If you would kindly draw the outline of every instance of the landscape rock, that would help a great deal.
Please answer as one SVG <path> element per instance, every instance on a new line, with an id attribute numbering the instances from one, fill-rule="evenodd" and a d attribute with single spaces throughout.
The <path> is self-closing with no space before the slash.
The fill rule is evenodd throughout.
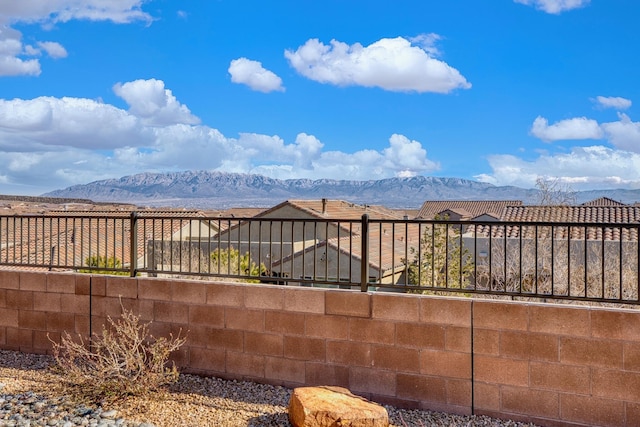
<path id="1" fill-rule="evenodd" d="M 294 389 L 289 402 L 289 420 L 294 427 L 389 427 L 389 422 L 388 414 L 385 408 L 362 397 L 352 394 L 348 389 L 340 387 L 323 386 L 319 387 L 300 387 Z"/>

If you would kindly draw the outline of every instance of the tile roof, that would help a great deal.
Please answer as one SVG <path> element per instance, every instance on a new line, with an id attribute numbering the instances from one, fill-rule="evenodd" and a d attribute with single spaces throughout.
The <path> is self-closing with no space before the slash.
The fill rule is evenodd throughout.
<path id="1" fill-rule="evenodd" d="M 522 201 L 514 200 L 484 201 L 478 200 L 450 200 L 446 201 L 425 201 L 422 206 L 416 218 L 430 220 L 435 218 L 436 215 L 448 209 L 462 209 L 469 213 L 470 217 L 476 217 L 485 214 L 490 214 L 499 217 L 503 211 L 508 206 L 517 206 L 522 205 Z"/>
<path id="2" fill-rule="evenodd" d="M 582 206 L 625 206 L 625 204 L 607 197 L 602 197 L 583 203 Z"/>
<path id="3" fill-rule="evenodd" d="M 361 218 L 363 214 L 368 214 L 371 219 L 402 219 L 401 213 L 382 206 L 360 205 L 340 200 L 319 199 L 317 200 L 288 200 L 261 213 L 256 217 L 260 217 L 273 214 L 285 206 L 289 206 L 307 214 L 312 217 L 326 219 L 344 219 L 349 220 Z"/>
<path id="4" fill-rule="evenodd" d="M 0 217 L 0 263 L 5 263 L 76 266 L 80 267 L 84 265 L 88 257 L 97 255 L 118 258 L 124 267 L 130 263 L 130 228 L 129 213 L 102 212 L 98 214 L 84 212 L 61 216 L 56 214 L 21 217 Z M 185 216 L 160 212 L 138 216 L 136 237 L 137 259 L 144 254 L 147 240 L 166 240 L 191 223 L 195 219 L 199 219 L 199 215 Z"/>
<path id="5" fill-rule="evenodd" d="M 638 241 L 638 226 L 640 222 L 640 207 L 621 205 L 581 205 L 579 206 L 510 206 L 505 209 L 500 221 L 508 224 L 497 223 L 491 226 L 486 225 L 470 226 L 466 228 L 466 233 L 472 236 L 476 227 L 478 236 L 507 237 L 514 238 L 518 237 L 529 238 L 548 238 L 552 232 L 555 239 L 589 239 L 620 240 L 620 235 L 624 241 Z M 527 223 L 529 222 L 556 223 L 571 223 L 578 224 L 571 227 L 559 226 L 541 226 L 537 227 L 533 226 L 513 224 L 508 223 Z M 621 226 L 612 226 L 604 227 L 597 224 L 618 224 Z"/>

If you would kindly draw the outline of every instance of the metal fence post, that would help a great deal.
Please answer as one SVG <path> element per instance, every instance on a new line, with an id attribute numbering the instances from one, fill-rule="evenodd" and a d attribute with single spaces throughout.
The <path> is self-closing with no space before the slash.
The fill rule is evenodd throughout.
<path id="1" fill-rule="evenodd" d="M 130 217 L 130 277 L 135 277 L 137 273 L 137 212 L 132 210 Z"/>
<path id="2" fill-rule="evenodd" d="M 368 288 L 369 272 L 369 218 L 368 214 L 362 214 L 361 237 L 361 292 L 367 292 Z"/>

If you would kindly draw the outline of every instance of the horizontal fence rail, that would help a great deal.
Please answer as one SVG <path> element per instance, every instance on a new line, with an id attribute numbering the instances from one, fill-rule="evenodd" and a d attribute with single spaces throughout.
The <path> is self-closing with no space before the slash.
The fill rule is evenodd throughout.
<path id="1" fill-rule="evenodd" d="M 182 216 L 167 213 L 129 212 L 109 214 L 60 214 L 0 216 L 0 268 L 62 270 L 91 273 L 199 278 L 222 278 L 245 282 L 256 282 L 295 286 L 320 286 L 362 290 L 499 295 L 503 296 L 638 304 L 640 249 L 638 242 L 638 223 L 589 223 L 391 220 L 371 219 L 366 215 L 359 219 L 230 218 L 222 217 Z"/>

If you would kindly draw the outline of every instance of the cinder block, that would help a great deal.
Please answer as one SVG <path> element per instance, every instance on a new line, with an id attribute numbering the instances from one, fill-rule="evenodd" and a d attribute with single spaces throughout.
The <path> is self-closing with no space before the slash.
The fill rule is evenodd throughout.
<path id="1" fill-rule="evenodd" d="M 221 373 L 225 372 L 226 355 L 224 350 L 188 347 L 189 361 L 190 368 L 211 373 Z"/>
<path id="2" fill-rule="evenodd" d="M 635 403 L 640 403 L 640 373 L 618 370 L 613 370 L 601 368 L 592 368 L 591 373 L 592 377 L 591 392 L 593 396 Z"/>
<path id="3" fill-rule="evenodd" d="M 367 393 L 386 396 L 395 397 L 396 393 L 396 373 L 392 371 L 359 367 L 351 367 L 349 370 L 349 389 L 356 394 Z"/>
<path id="4" fill-rule="evenodd" d="M 398 345 L 408 347 L 419 348 L 444 349 L 445 343 L 445 326 L 420 323 L 396 323 L 396 341 Z"/>
<path id="5" fill-rule="evenodd" d="M 544 333 L 559 335 L 580 336 L 589 336 L 591 332 L 590 310 L 587 310 L 582 307 L 542 305 L 531 305 L 529 309 L 530 321 L 530 331 Z"/>
<path id="6" fill-rule="evenodd" d="M 504 387 L 501 394 L 502 400 L 502 409 L 503 413 L 511 413 L 555 419 L 559 419 L 559 395 L 555 392 L 539 390 L 534 390 L 527 388 Z"/>
<path id="7" fill-rule="evenodd" d="M 500 354 L 510 358 L 530 360 L 539 360 L 553 362 L 559 361 L 560 350 L 559 349 L 559 337 L 556 335 L 532 333 L 509 331 L 502 331 L 500 334 Z"/>
<path id="8" fill-rule="evenodd" d="M 117 297 L 137 299 L 138 297 L 138 286 L 136 278 L 132 278 L 120 276 L 106 276 L 106 297 Z"/>
<path id="9" fill-rule="evenodd" d="M 637 372 L 640 371 L 640 342 L 625 342 L 623 346 L 623 369 Z"/>
<path id="10" fill-rule="evenodd" d="M 474 376 L 476 381 L 494 384 L 499 384 L 525 387 L 529 385 L 529 362 L 527 361 L 480 355 L 474 356 Z"/>
<path id="11" fill-rule="evenodd" d="M 265 331 L 289 335 L 304 335 L 305 329 L 305 315 L 301 313 L 272 311 L 265 311 Z"/>
<path id="12" fill-rule="evenodd" d="M 326 346 L 327 357 L 327 362 L 333 364 L 340 364 L 350 366 L 362 366 L 367 367 L 371 366 L 371 345 L 363 343 L 342 341 L 327 341 Z"/>
<path id="13" fill-rule="evenodd" d="M 370 343 L 387 344 L 392 345 L 395 341 L 396 326 L 393 322 L 387 321 L 359 318 L 350 318 L 348 322 L 349 326 L 349 334 L 350 340 Z"/>
<path id="14" fill-rule="evenodd" d="M 535 388 L 540 389 L 552 390 L 578 394 L 589 394 L 590 390 L 591 378 L 590 368 L 585 366 L 579 366 L 555 363 L 533 362 L 530 365 L 530 385 Z"/>
<path id="15" fill-rule="evenodd" d="M 391 346 L 377 345 L 372 345 L 372 365 L 380 369 L 384 369 L 407 373 L 420 372 L 420 351 L 417 349 Z"/>
<path id="16" fill-rule="evenodd" d="M 312 386 L 326 385 L 350 388 L 349 377 L 350 368 L 343 366 L 312 362 L 307 362 L 305 366 L 305 384 Z"/>
<path id="17" fill-rule="evenodd" d="M 300 360 L 324 362 L 326 359 L 326 343 L 324 339 L 316 338 L 312 338 L 301 336 L 292 336 L 286 335 L 283 342 L 284 350 L 284 357 Z"/>
<path id="18" fill-rule="evenodd" d="M 0 308 L 0 327 L 5 326 L 16 328 L 18 327 L 18 310 L 10 308 Z"/>
<path id="19" fill-rule="evenodd" d="M 325 291 L 325 314 L 367 318 L 371 317 L 371 295 L 368 293 L 334 290 L 336 291 Z"/>
<path id="20" fill-rule="evenodd" d="M 447 404 L 459 407 L 465 407 L 464 414 L 470 413 L 472 402 L 471 390 L 472 392 L 472 384 L 471 380 L 457 379 L 446 379 L 447 400 Z"/>
<path id="21" fill-rule="evenodd" d="M 74 334 L 80 334 L 84 337 L 88 337 L 90 328 L 89 321 L 90 323 L 90 317 L 87 315 L 75 315 L 75 325 Z"/>
<path id="22" fill-rule="evenodd" d="M 498 356 L 500 353 L 500 332 L 496 330 L 480 329 L 478 328 L 473 330 L 473 347 L 472 352 L 481 355 L 491 355 Z"/>
<path id="23" fill-rule="evenodd" d="M 220 283 L 206 283 L 206 303 L 212 305 L 216 305 L 234 307 L 243 307 L 244 303 L 244 292 L 247 285 L 236 285 Z"/>
<path id="24" fill-rule="evenodd" d="M 577 338 L 569 337 L 562 337 L 561 342 L 560 360 L 563 364 L 592 366 L 596 366 L 615 369 L 622 369 L 623 365 L 623 343 L 619 341 L 600 339 Z"/>
<path id="25" fill-rule="evenodd" d="M 0 271 L 0 288 L 5 289 L 20 289 L 20 273 L 16 271 L 8 271 L 2 270 L 4 271 Z"/>
<path id="26" fill-rule="evenodd" d="M 265 378 L 279 382 L 283 381 L 286 383 L 299 384 L 301 385 L 305 383 L 305 362 L 297 360 L 281 358 L 282 357 L 265 357 Z"/>
<path id="27" fill-rule="evenodd" d="M 426 375 L 464 379 L 471 379 L 471 355 L 468 353 L 464 353 L 444 351 L 430 350 L 425 349 L 420 352 L 420 373 Z"/>
<path id="28" fill-rule="evenodd" d="M 498 412 L 500 409 L 500 386 L 494 384 L 490 384 L 474 381 L 474 404 L 476 409 Z"/>
<path id="29" fill-rule="evenodd" d="M 260 309 L 283 310 L 284 306 L 284 291 L 283 287 L 270 286 L 264 285 L 257 285 L 255 286 L 249 286 L 245 289 L 244 298 L 244 304 L 247 308 Z"/>
<path id="30" fill-rule="evenodd" d="M 75 290 L 75 295 L 89 295 L 90 293 L 91 276 L 87 274 L 80 275 L 76 275 Z"/>
<path id="31" fill-rule="evenodd" d="M 61 343 L 61 334 L 58 332 L 46 332 L 41 330 L 39 331 L 34 331 L 33 336 L 33 349 L 39 352 L 40 350 L 44 353 L 50 353 L 52 349 L 52 341 L 57 343 Z"/>
<path id="32" fill-rule="evenodd" d="M 19 289 L 25 291 L 38 291 L 45 292 L 47 284 L 47 277 L 46 273 L 26 272 L 20 272 L 20 282 Z"/>
<path id="33" fill-rule="evenodd" d="M 243 351 L 244 345 L 244 332 L 240 330 L 234 330 L 223 328 L 211 328 L 210 333 L 209 340 L 207 344 L 207 348 L 217 348 L 239 352 Z"/>
<path id="34" fill-rule="evenodd" d="M 442 378 L 408 374 L 402 373 L 397 373 L 397 398 L 414 400 L 414 401 L 446 404 L 447 400 L 446 381 Z"/>
<path id="35" fill-rule="evenodd" d="M 521 303 L 515 303 L 500 301 L 485 301 L 475 300 L 473 303 L 473 320 L 474 328 L 492 329 L 499 330 L 515 330 L 526 331 L 528 327 L 529 310 L 528 306 Z"/>
<path id="36" fill-rule="evenodd" d="M 464 352 L 471 353 L 471 328 L 469 327 L 445 326 L 445 350 L 451 351 Z"/>
<path id="37" fill-rule="evenodd" d="M 164 302 L 156 301 L 154 304 L 154 321 L 173 323 L 188 324 L 189 322 L 189 306 L 185 304 L 181 304 L 172 302 Z"/>
<path id="38" fill-rule="evenodd" d="M 317 315 L 307 314 L 305 317 L 305 335 L 311 337 L 315 337 L 331 339 L 344 340 L 348 339 L 349 335 L 349 328 L 348 323 L 349 319 L 342 316 Z"/>
<path id="39" fill-rule="evenodd" d="M 224 307 L 219 306 L 201 305 L 190 305 L 192 306 L 187 306 L 189 311 L 189 324 L 200 324 L 219 328 L 224 327 Z"/>
<path id="40" fill-rule="evenodd" d="M 102 296 L 102 297 L 106 296 L 106 275 L 91 275 L 90 284 L 91 284 L 90 289 L 91 295 L 96 296 Z"/>
<path id="41" fill-rule="evenodd" d="M 295 288 L 285 287 L 284 292 L 284 309 L 288 311 L 307 313 L 321 314 L 325 313 L 325 289 L 303 288 L 297 289 Z"/>
<path id="42" fill-rule="evenodd" d="M 440 296 L 421 296 L 419 300 L 420 304 L 420 322 L 465 327 L 470 327 L 471 323 L 471 306 L 472 302 L 470 299 L 439 297 Z"/>
<path id="43" fill-rule="evenodd" d="M 253 310 L 229 307 L 225 307 L 225 326 L 230 329 L 238 329 L 248 331 L 254 331 L 261 332 L 265 330 L 265 315 L 263 310 Z"/>
<path id="44" fill-rule="evenodd" d="M 636 311 L 594 309 L 590 309 L 591 321 L 591 332 L 592 336 L 597 338 L 626 340 L 640 342 L 640 313 Z"/>
<path id="45" fill-rule="evenodd" d="M 61 311 L 61 296 L 63 295 L 67 297 L 74 297 L 77 295 L 73 294 L 45 293 L 46 292 L 33 292 L 33 310 L 38 311 L 50 311 L 57 312 Z M 64 306 L 65 311 L 72 311 L 72 307 Z"/>
<path id="46" fill-rule="evenodd" d="M 29 291 L 17 290 L 6 290 L 6 303 L 7 307 L 11 309 L 26 310 L 33 310 L 33 292 Z"/>
<path id="47" fill-rule="evenodd" d="M 615 427 L 625 425 L 637 425 L 631 420 L 626 420 L 625 413 L 625 406 L 624 402 L 620 401 L 597 398 L 572 394 L 560 394 L 560 405 L 561 411 L 560 418 L 564 421 L 589 425 L 606 426 Z"/>
<path id="48" fill-rule="evenodd" d="M 172 301 L 193 304 L 202 304 L 207 299 L 205 282 L 200 281 L 172 281 Z"/>
<path id="49" fill-rule="evenodd" d="M 6 327 L 6 345 L 11 349 L 15 349 L 21 351 L 28 352 L 32 352 L 33 348 L 33 331 L 29 329 L 16 328 L 10 327 Z"/>
<path id="50" fill-rule="evenodd" d="M 48 273 L 46 276 L 46 288 L 47 292 L 58 293 L 75 294 L 76 290 L 76 278 L 77 274 L 63 273 Z"/>
<path id="51" fill-rule="evenodd" d="M 46 327 L 47 323 L 47 313 L 38 311 L 25 311 L 21 310 L 19 313 L 19 327 L 25 329 L 45 331 L 48 329 Z"/>
<path id="52" fill-rule="evenodd" d="M 230 375 L 236 375 L 241 377 L 264 378 L 265 376 L 265 357 L 260 355 L 253 355 L 242 353 L 227 351 L 226 369 L 226 373 Z"/>
<path id="53" fill-rule="evenodd" d="M 140 278 L 138 281 L 138 298 L 143 299 L 165 301 L 172 301 L 172 281 L 164 279 Z"/>
<path id="54" fill-rule="evenodd" d="M 72 313 L 66 313 L 58 312 L 60 313 L 51 312 L 47 313 L 46 320 L 47 331 L 54 332 L 65 332 L 73 333 L 75 330 L 75 315 Z"/>
<path id="55" fill-rule="evenodd" d="M 269 356 L 283 356 L 283 350 L 284 344 L 282 335 L 247 331 L 244 334 L 244 352 L 248 354 L 253 354 Z"/>
<path id="56" fill-rule="evenodd" d="M 418 322 L 420 319 L 420 312 L 419 308 L 420 300 L 416 295 L 396 295 L 392 294 L 386 295 L 382 293 L 376 293 L 371 296 L 372 312 L 372 317 L 376 319 L 392 320 L 404 322 Z"/>

